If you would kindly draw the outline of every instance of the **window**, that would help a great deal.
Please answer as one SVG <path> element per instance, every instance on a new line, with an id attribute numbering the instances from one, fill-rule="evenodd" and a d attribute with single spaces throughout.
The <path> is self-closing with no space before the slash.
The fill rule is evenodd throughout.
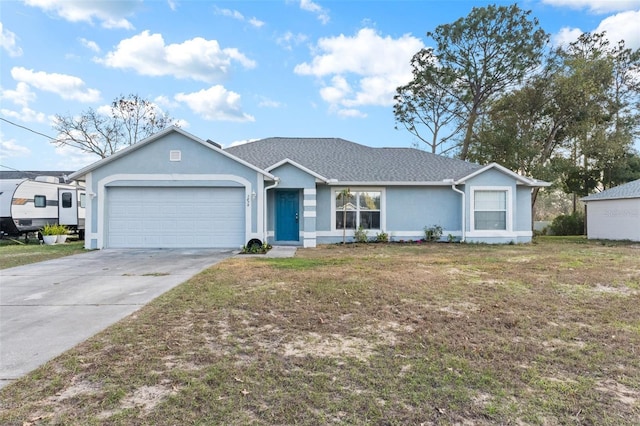
<path id="1" fill-rule="evenodd" d="M 46 196 L 42 195 L 35 195 L 34 198 L 34 204 L 36 208 L 45 208 L 46 206 Z"/>
<path id="2" fill-rule="evenodd" d="M 342 229 L 346 220 L 346 229 L 355 229 L 361 226 L 363 229 L 380 229 L 381 199 L 381 191 L 353 191 L 346 197 L 342 191 L 335 191 L 335 198 L 336 204 L 335 213 L 335 223 L 336 229 Z"/>
<path id="3" fill-rule="evenodd" d="M 72 198 L 73 194 L 70 192 L 63 192 L 61 198 L 62 208 L 71 208 L 72 206 Z"/>
<path id="4" fill-rule="evenodd" d="M 476 190 L 474 193 L 474 230 L 507 230 L 507 190 Z"/>

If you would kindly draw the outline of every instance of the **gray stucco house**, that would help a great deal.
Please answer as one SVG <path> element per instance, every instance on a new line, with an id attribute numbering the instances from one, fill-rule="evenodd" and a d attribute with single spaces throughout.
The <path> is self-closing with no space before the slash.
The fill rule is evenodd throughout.
<path id="1" fill-rule="evenodd" d="M 600 239 L 623 240 L 640 241 L 640 179 L 602 191 L 581 199 L 586 203 L 586 223 L 588 239 Z"/>
<path id="2" fill-rule="evenodd" d="M 171 127 L 72 174 L 71 179 L 85 181 L 88 195 L 85 243 L 86 248 L 189 247 L 239 248 L 253 238 L 273 244 L 309 247 L 342 241 L 344 208 L 346 204 L 347 237 L 352 240 L 355 228 L 363 227 L 371 238 L 384 231 L 394 240 L 418 240 L 424 236 L 424 228 L 438 225 L 443 228 L 443 239 L 450 235 L 461 241 L 495 243 L 523 243 L 531 241 L 531 192 L 534 187 L 549 186 L 546 182 L 523 177 L 497 164 L 483 166 L 432 154 L 412 148 L 373 148 L 336 138 L 269 138 L 225 149 L 214 143 L 200 139 L 179 128 Z M 352 197 L 343 200 L 340 194 L 347 187 Z"/>

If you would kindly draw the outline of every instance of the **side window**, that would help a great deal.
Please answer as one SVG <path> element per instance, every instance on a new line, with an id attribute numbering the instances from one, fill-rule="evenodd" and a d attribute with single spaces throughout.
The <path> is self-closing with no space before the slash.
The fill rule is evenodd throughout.
<path id="1" fill-rule="evenodd" d="M 80 193 L 79 205 L 81 208 L 85 208 L 86 200 L 86 194 L 84 193 Z"/>
<path id="2" fill-rule="evenodd" d="M 72 198 L 73 194 L 70 192 L 63 192 L 61 198 L 62 208 L 71 208 L 72 206 Z"/>
<path id="3" fill-rule="evenodd" d="M 502 190 L 476 190 L 474 204 L 474 230 L 507 230 L 507 192 Z"/>
<path id="4" fill-rule="evenodd" d="M 36 208 L 45 208 L 46 206 L 46 196 L 42 195 L 35 195 L 34 198 L 34 204 Z"/>

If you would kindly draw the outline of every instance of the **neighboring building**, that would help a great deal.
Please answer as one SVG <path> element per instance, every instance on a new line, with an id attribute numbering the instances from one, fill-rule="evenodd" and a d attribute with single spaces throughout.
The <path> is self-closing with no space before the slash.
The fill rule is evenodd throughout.
<path id="1" fill-rule="evenodd" d="M 592 239 L 599 239 L 622 240 L 640 241 L 640 179 L 582 198 L 586 204 L 586 216 L 587 238 Z"/>
<path id="2" fill-rule="evenodd" d="M 0 171 L 0 180 L 13 179 L 34 179 L 38 177 L 45 176 L 49 176 L 58 178 L 59 183 L 68 183 L 68 176 L 74 172 L 72 171 L 15 171 Z"/>
<path id="3" fill-rule="evenodd" d="M 72 174 L 69 178 L 86 181 L 87 195 L 86 248 L 129 247 L 202 247 L 239 248 L 253 238 L 275 244 L 287 244 L 307 247 L 343 241 L 343 205 L 347 206 L 346 222 L 348 239 L 352 241 L 355 229 L 362 226 L 371 238 L 384 230 L 394 241 L 424 238 L 424 228 L 437 225 L 443 228 L 443 240 L 452 237 L 463 241 L 494 243 L 523 243 L 531 241 L 531 190 L 549 184 L 521 176 L 497 164 L 482 166 L 409 148 L 372 148 L 337 138 L 268 138 L 223 150 L 216 144 L 198 138 L 178 128 L 171 127 Z M 348 188 L 351 196 L 343 200 L 341 192 Z"/>

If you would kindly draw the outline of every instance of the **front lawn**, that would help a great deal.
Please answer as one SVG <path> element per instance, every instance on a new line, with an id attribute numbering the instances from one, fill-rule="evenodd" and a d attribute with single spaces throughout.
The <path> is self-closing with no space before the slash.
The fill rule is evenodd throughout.
<path id="1" fill-rule="evenodd" d="M 23 243 L 10 240 L 3 240 L 0 244 L 0 270 L 8 268 L 57 258 L 80 253 L 85 252 L 83 241 L 75 241 L 69 240 L 65 243 L 52 245 L 42 245 L 36 240 L 32 240 L 27 244 Z"/>
<path id="2" fill-rule="evenodd" d="M 640 245 L 545 239 L 530 245 L 500 246 L 453 244 L 382 244 L 331 246 L 300 250 L 293 259 L 275 259 L 237 256 L 207 270 L 122 321 L 0 391 L 0 424 L 107 424 L 210 425 L 368 424 L 385 425 L 455 424 L 465 425 L 540 424 L 640 425 Z"/>

